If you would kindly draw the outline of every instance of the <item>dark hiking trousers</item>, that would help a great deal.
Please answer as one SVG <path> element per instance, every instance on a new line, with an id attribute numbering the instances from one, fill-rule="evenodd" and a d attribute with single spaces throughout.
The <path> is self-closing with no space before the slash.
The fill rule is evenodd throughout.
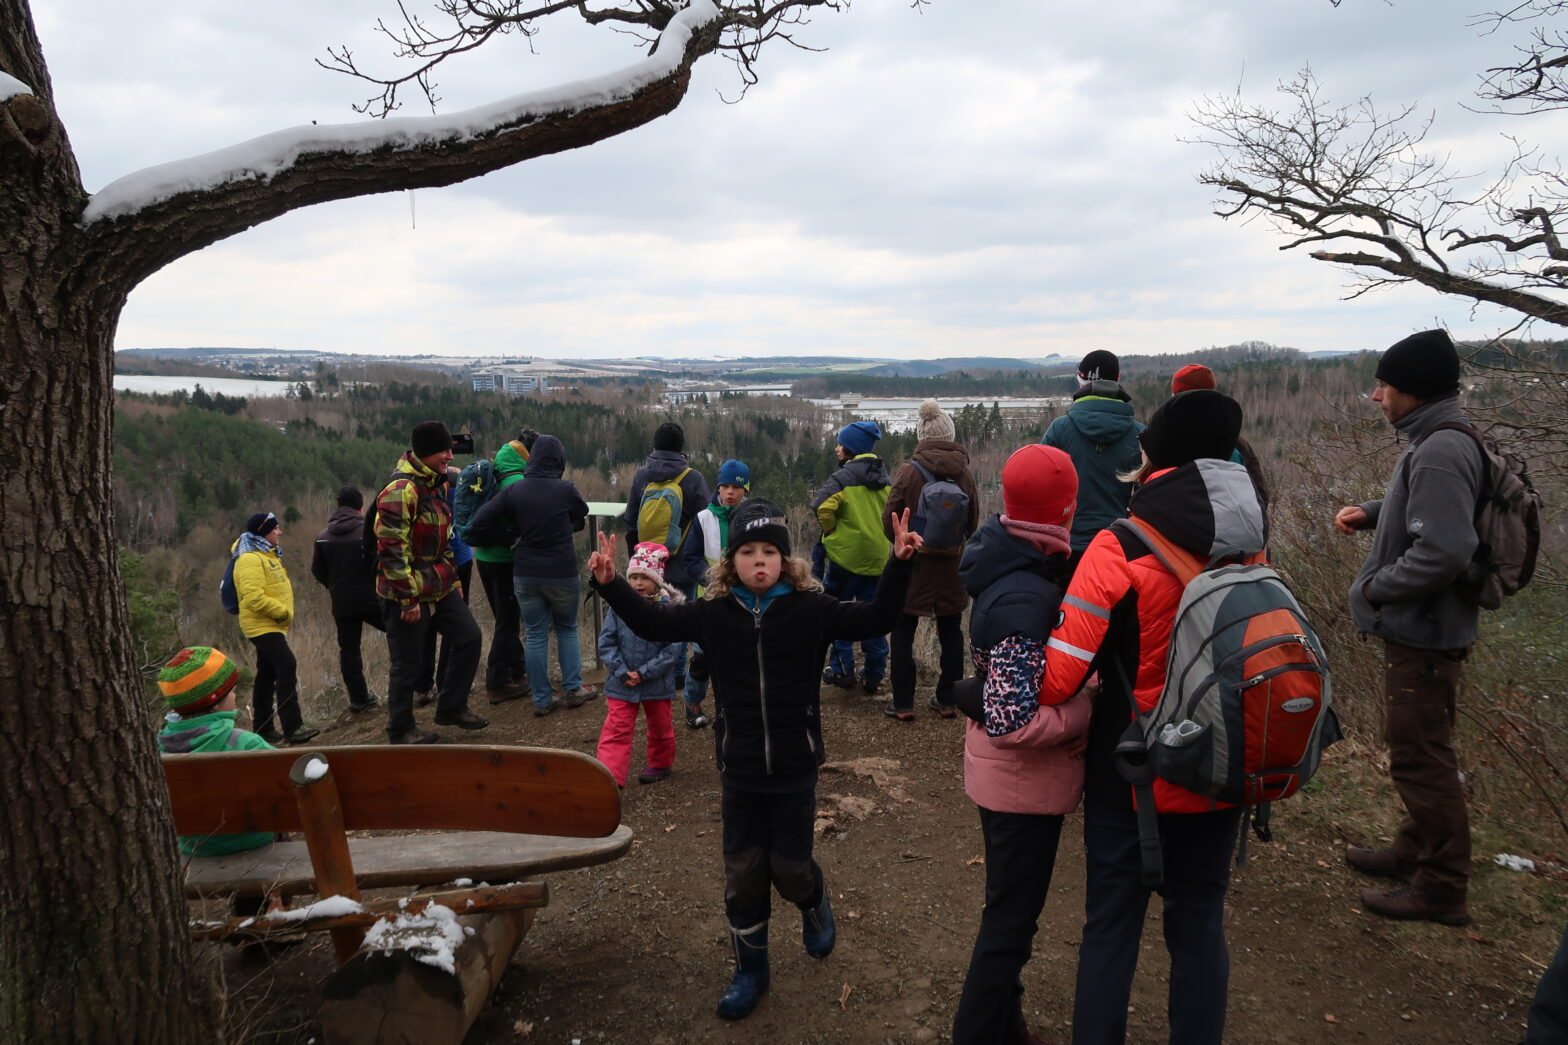
<path id="1" fill-rule="evenodd" d="M 1063 820 L 1063 816 L 998 812 L 980 807 L 985 863 L 985 904 L 953 1026 L 953 1045 L 979 1045 L 1021 1039 L 1025 1031 L 1020 973 L 1031 956 L 1032 941 L 1052 877 Z"/>
<path id="2" fill-rule="evenodd" d="M 440 647 L 439 663 L 437 659 L 437 631 L 431 630 L 426 634 L 424 651 L 425 661 L 416 686 L 416 692 L 428 692 L 445 688 L 450 668 L 448 645 L 443 637 Z M 455 567 L 460 581 L 461 599 L 466 606 L 469 601 L 473 560 Z"/>
<path id="3" fill-rule="evenodd" d="M 816 804 L 814 787 L 786 793 L 766 793 L 741 790 L 724 783 L 721 800 L 726 915 L 731 926 L 743 930 L 768 920 L 771 909 L 771 888 L 777 888 L 781 897 L 799 907 L 811 907 L 820 902 L 824 876 L 812 856 Z"/>
<path id="4" fill-rule="evenodd" d="M 384 632 L 385 626 L 379 609 L 369 609 L 359 614 L 334 617 L 339 653 L 340 673 L 351 704 L 362 705 L 370 700 L 368 685 L 364 675 L 361 647 L 363 628 L 367 626 Z"/>
<path id="5" fill-rule="evenodd" d="M 1560 1045 L 1568 1040 L 1568 926 L 1566 928 L 1552 964 L 1542 976 L 1528 1014 L 1528 1027 L 1524 1045 Z"/>
<path id="6" fill-rule="evenodd" d="M 455 590 L 436 603 L 420 602 L 421 618 L 414 622 L 403 622 L 399 605 L 389 600 L 383 601 L 383 616 L 391 665 L 387 698 L 389 735 L 397 737 L 414 729 L 413 698 L 415 686 L 425 665 L 426 637 L 433 631 L 447 640 L 452 660 L 447 679 L 439 694 L 437 714 L 442 717 L 456 717 L 468 708 L 468 698 L 477 670 L 483 635 L 461 596 Z"/>
<path id="7" fill-rule="evenodd" d="M 915 699 L 916 673 L 913 648 L 920 617 L 904 613 L 890 635 L 890 678 L 893 704 L 897 710 L 913 710 Z M 944 707 L 953 707 L 952 687 L 963 677 L 966 648 L 961 622 L 962 614 L 935 616 L 939 653 L 939 677 L 935 690 L 936 701 Z"/>
<path id="8" fill-rule="evenodd" d="M 1158 815 L 1164 863 L 1163 926 L 1171 967 L 1167 1007 L 1170 1045 L 1220 1045 L 1225 1018 L 1229 965 L 1223 927 L 1224 902 L 1242 809 L 1237 808 L 1207 813 Z M 1150 892 L 1143 884 L 1136 812 L 1087 799 L 1084 804 L 1084 841 L 1086 868 L 1086 918 L 1077 973 L 1072 1042 L 1076 1045 L 1120 1045 L 1125 1041 L 1128 1005 Z"/>
<path id="9" fill-rule="evenodd" d="M 513 589 L 513 566 L 511 562 L 490 562 L 476 560 L 480 579 L 494 622 L 485 674 L 486 689 L 499 690 L 526 678 L 520 611 Z"/>
<path id="10" fill-rule="evenodd" d="M 275 729 L 274 716 L 283 734 L 290 735 L 300 730 L 303 722 L 298 702 L 297 667 L 296 659 L 283 632 L 273 632 L 250 638 L 258 656 L 252 694 L 253 725 L 256 732 L 266 733 Z"/>
<path id="11" fill-rule="evenodd" d="M 1418 649 L 1385 640 L 1386 739 L 1390 749 L 1391 776 L 1408 813 L 1392 844 L 1398 858 L 1417 867 L 1413 885 L 1441 901 L 1465 899 L 1471 867 L 1471 844 L 1466 801 L 1453 742 L 1457 694 L 1468 649 L 1443 651 Z"/>

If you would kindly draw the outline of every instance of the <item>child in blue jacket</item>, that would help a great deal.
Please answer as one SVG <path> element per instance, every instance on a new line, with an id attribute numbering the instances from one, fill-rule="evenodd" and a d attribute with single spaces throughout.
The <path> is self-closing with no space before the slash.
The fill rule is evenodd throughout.
<path id="1" fill-rule="evenodd" d="M 598 656 L 607 671 L 604 689 L 607 700 L 607 712 L 595 755 L 610 771 L 619 786 L 624 788 L 628 779 L 634 732 L 639 708 L 644 711 L 647 734 L 647 764 L 638 778 L 639 784 L 651 784 L 667 778 L 672 771 L 676 748 L 671 702 L 676 694 L 674 675 L 680 644 L 642 639 L 612 609 L 608 611 L 597 641 Z M 684 597 L 663 578 L 669 554 L 662 544 L 642 542 L 633 550 L 627 572 L 628 582 L 639 595 L 656 604 L 684 602 Z"/>

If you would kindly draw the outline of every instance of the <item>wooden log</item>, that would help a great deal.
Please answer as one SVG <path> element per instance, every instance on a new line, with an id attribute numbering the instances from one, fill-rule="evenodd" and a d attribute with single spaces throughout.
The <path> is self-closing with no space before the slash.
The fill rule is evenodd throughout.
<path id="1" fill-rule="evenodd" d="M 513 953 L 532 922 L 533 909 L 460 917 L 457 924 L 472 930 L 457 949 L 452 973 L 421 960 L 418 952 L 405 949 L 387 952 L 363 950 L 338 968 L 323 986 L 320 1019 L 326 1045 L 459 1045 L 505 972 Z"/>
<path id="2" fill-rule="evenodd" d="M 302 830 L 312 862 L 318 894 L 323 897 L 343 896 L 358 902 L 360 895 L 350 856 L 341 800 L 328 762 L 323 754 L 312 752 L 299 757 L 290 768 L 289 777 L 293 785 Z M 363 941 L 363 931 L 355 928 L 340 928 L 330 930 L 339 964 L 353 957 Z"/>
<path id="3" fill-rule="evenodd" d="M 452 890 L 413 897 L 393 898 L 364 902 L 359 912 L 286 917 L 270 915 L 191 923 L 191 935 L 194 940 L 244 942 L 278 939 L 306 932 L 349 928 L 364 930 L 381 920 L 423 913 L 429 905 L 436 904 L 471 915 L 517 910 L 542 908 L 548 904 L 548 886 L 543 881 Z"/>

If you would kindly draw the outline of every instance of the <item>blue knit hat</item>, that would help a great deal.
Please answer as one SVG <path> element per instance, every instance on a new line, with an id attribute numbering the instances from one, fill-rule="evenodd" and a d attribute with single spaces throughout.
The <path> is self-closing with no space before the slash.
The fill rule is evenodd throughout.
<path id="1" fill-rule="evenodd" d="M 717 476 L 716 486 L 732 485 L 739 486 L 749 491 L 751 484 L 751 478 L 748 466 L 744 463 L 734 458 L 723 462 L 720 467 Z"/>
<path id="2" fill-rule="evenodd" d="M 875 443 L 883 436 L 875 421 L 857 421 L 843 427 L 838 434 L 836 442 L 853 456 L 871 452 Z"/>

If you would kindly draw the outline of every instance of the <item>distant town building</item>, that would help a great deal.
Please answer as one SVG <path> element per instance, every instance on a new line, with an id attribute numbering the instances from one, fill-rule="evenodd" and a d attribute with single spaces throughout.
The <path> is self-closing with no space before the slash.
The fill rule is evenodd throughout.
<path id="1" fill-rule="evenodd" d="M 502 375 L 486 371 L 479 371 L 471 374 L 472 390 L 477 391 L 496 391 Z"/>

